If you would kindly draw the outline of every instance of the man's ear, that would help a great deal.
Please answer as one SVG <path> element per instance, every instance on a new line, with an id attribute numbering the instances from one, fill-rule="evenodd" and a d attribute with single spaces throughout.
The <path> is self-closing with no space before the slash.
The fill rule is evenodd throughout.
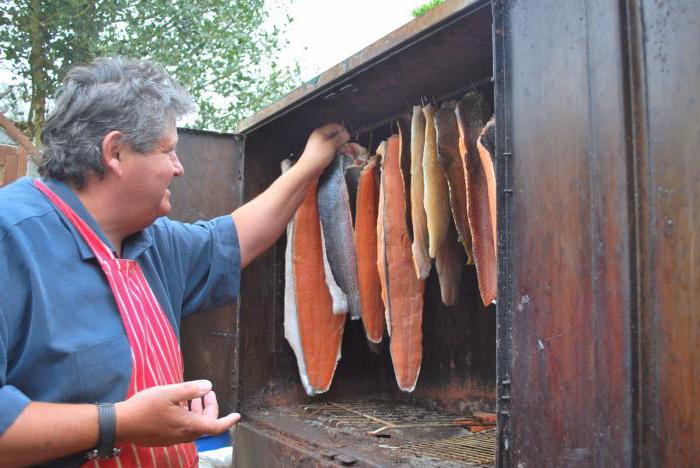
<path id="1" fill-rule="evenodd" d="M 124 150 L 125 146 L 121 139 L 124 133 L 117 131 L 111 131 L 106 134 L 102 141 L 102 160 L 106 170 L 114 172 L 117 175 L 121 175 L 122 171 L 121 165 L 123 161 L 121 153 Z"/>

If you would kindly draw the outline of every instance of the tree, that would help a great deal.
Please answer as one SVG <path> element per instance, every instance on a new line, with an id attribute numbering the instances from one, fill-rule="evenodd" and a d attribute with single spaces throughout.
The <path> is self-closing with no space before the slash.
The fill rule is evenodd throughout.
<path id="1" fill-rule="evenodd" d="M 411 11 L 414 17 L 419 17 L 424 15 L 428 12 L 432 10 L 444 2 L 444 0 L 430 0 L 429 2 L 418 7 Z"/>
<path id="2" fill-rule="evenodd" d="M 161 63 L 184 86 L 192 93 L 199 108 L 198 117 L 193 127 L 232 132 L 236 122 L 292 88 L 298 82 L 298 67 L 283 67 L 278 64 L 278 54 L 283 41 L 284 29 L 270 26 L 264 0 L 13 0 L 0 4 L 0 60 L 29 86 L 19 86 L 7 93 L 2 102 L 7 105 L 17 101 L 30 102 L 25 128 L 26 133 L 36 141 L 45 120 L 47 102 L 54 96 L 67 70 L 76 63 L 86 63 L 98 56 L 113 55 L 149 58 Z"/>

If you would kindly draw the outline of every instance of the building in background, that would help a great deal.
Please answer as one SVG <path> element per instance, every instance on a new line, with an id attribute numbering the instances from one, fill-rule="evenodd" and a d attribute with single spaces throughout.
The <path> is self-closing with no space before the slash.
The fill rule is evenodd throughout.
<path id="1" fill-rule="evenodd" d="M 27 171 L 29 158 L 37 153 L 36 149 L 29 139 L 8 119 L 0 112 L 0 187 L 8 184 L 20 177 L 27 175 Z"/>

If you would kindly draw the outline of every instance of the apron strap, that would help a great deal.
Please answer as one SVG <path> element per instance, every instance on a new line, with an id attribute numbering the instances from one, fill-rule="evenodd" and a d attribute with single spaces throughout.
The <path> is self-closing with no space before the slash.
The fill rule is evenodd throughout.
<path id="1" fill-rule="evenodd" d="M 80 233 L 96 256 L 101 261 L 115 258 L 113 253 L 87 224 L 57 195 L 39 179 L 35 179 L 34 184 L 55 205 L 58 210 L 66 216 Z"/>

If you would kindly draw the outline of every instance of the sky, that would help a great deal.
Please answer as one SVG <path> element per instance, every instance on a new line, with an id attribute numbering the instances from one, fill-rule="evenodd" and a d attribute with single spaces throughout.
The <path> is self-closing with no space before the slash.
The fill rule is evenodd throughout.
<path id="1" fill-rule="evenodd" d="M 411 10 L 429 1 L 427 0 L 292 0 L 287 10 L 293 20 L 289 27 L 287 36 L 290 43 L 283 53 L 282 60 L 286 63 L 292 63 L 295 57 L 300 64 L 302 81 L 308 80 L 364 48 L 413 19 Z"/>

